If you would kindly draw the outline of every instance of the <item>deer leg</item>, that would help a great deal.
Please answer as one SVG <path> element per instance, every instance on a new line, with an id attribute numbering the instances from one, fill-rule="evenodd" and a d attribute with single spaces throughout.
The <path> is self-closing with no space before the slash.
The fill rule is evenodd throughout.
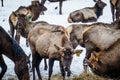
<path id="1" fill-rule="evenodd" d="M 69 77 L 71 73 L 71 71 L 72 70 L 68 69 L 67 76 Z"/>
<path id="2" fill-rule="evenodd" d="M 54 59 L 51 59 L 50 57 L 49 62 L 49 76 L 48 80 L 50 80 L 51 76 L 51 75 L 53 71 Z"/>
<path id="3" fill-rule="evenodd" d="M 65 71 L 63 67 L 61 60 L 59 63 L 61 72 L 63 77 L 64 80 L 65 78 Z"/>
<path id="4" fill-rule="evenodd" d="M 40 54 L 36 54 L 36 65 L 35 65 L 38 76 L 40 80 L 42 80 L 41 73 L 40 75 L 39 65 L 42 59 L 39 55 Z"/>
<path id="5" fill-rule="evenodd" d="M 2 69 L 1 73 L 0 74 L 0 80 L 2 80 L 2 78 L 4 75 L 7 69 L 7 65 L 6 65 L 2 56 L 1 54 L 0 56 L 0 65 Z"/>
<path id="6" fill-rule="evenodd" d="M 91 54 L 91 52 L 87 46 L 85 44 L 86 48 L 86 54 L 84 60 L 83 60 L 84 72 L 87 73 L 87 66 L 88 68 L 87 58 L 88 60 Z"/>
<path id="7" fill-rule="evenodd" d="M 87 36 L 84 36 L 83 41 L 84 39 L 84 45 L 86 49 L 86 54 L 84 60 L 83 59 L 84 72 L 87 73 L 87 69 L 88 65 L 89 65 L 88 60 L 90 57 L 92 52 L 95 51 L 96 51 L 97 48 L 96 45 L 87 39 Z"/>
<path id="8" fill-rule="evenodd" d="M 61 16 L 62 12 L 62 2 L 64 1 L 60 1 L 59 4 L 59 13 Z"/>
<path id="9" fill-rule="evenodd" d="M 3 7 L 4 7 L 3 0 L 1 0 L 2 6 Z"/>
<path id="10" fill-rule="evenodd" d="M 41 4 L 44 5 L 46 1 L 47 0 L 41 0 Z"/>
<path id="11" fill-rule="evenodd" d="M 36 63 L 37 55 L 38 54 L 34 53 L 32 55 L 32 66 L 33 76 L 33 80 L 37 80 L 35 78 L 35 71 Z"/>
<path id="12" fill-rule="evenodd" d="M 116 19 L 120 19 L 120 10 L 118 10 L 120 9 L 116 10 Z"/>
<path id="13" fill-rule="evenodd" d="M 47 62 L 45 57 L 44 59 L 44 63 L 45 65 L 44 70 L 47 70 Z"/>
<path id="14" fill-rule="evenodd" d="M 111 1 L 111 0 L 110 1 L 111 5 L 111 8 L 112 18 L 114 22 L 114 14 L 115 8 Z"/>
<path id="15" fill-rule="evenodd" d="M 26 46 L 29 47 L 29 42 L 26 38 Z"/>
<path id="16" fill-rule="evenodd" d="M 87 58 L 86 58 L 83 60 L 84 72 L 87 73 L 87 66 L 88 68 Z"/>
<path id="17" fill-rule="evenodd" d="M 92 51 L 94 51 L 94 49 L 88 49 L 86 46 L 86 54 L 84 60 L 83 60 L 84 72 L 87 73 L 88 61 L 89 57 L 90 58 Z"/>

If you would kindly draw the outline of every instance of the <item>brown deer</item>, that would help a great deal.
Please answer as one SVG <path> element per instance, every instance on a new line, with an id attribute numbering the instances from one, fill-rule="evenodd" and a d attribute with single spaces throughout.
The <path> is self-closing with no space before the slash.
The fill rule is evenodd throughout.
<path id="1" fill-rule="evenodd" d="M 60 67 L 63 78 L 64 80 L 65 76 L 65 71 L 67 72 L 67 76 L 70 76 L 71 72 L 70 69 L 71 61 L 72 63 L 73 54 L 75 54 L 75 52 L 67 34 L 66 35 L 66 31 L 58 30 L 54 30 L 52 31 L 48 29 L 38 27 L 34 27 L 36 28 L 32 29 L 28 35 L 28 39 L 32 53 L 33 60 L 32 60 L 33 76 L 33 80 L 35 80 L 35 68 L 36 68 L 39 79 L 42 80 L 42 79 L 39 69 L 39 65 L 42 59 L 44 58 L 48 58 L 49 60 L 49 75 L 48 80 L 50 80 L 51 75 L 53 71 L 53 65 L 55 60 L 58 60 L 60 63 Z"/>
<path id="2" fill-rule="evenodd" d="M 87 7 L 82 9 L 76 10 L 70 13 L 68 17 L 68 21 L 69 23 L 76 22 L 92 22 L 97 21 L 98 18 L 103 14 L 103 10 L 104 8 L 107 4 L 100 0 L 96 1 L 95 5 L 92 7 Z"/>

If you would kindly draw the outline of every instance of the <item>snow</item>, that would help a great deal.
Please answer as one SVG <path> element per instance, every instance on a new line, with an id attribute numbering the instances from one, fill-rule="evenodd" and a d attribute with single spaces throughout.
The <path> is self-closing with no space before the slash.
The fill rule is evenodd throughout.
<path id="1" fill-rule="evenodd" d="M 94 5 L 94 4 L 93 0 L 66 0 L 68 1 L 63 2 L 63 6 L 62 10 L 63 14 L 61 15 L 59 15 L 59 9 L 58 4 L 59 4 L 58 2 L 54 3 L 51 3 L 47 1 L 45 4 L 45 6 L 46 6 L 48 10 L 45 13 L 45 15 L 40 15 L 39 19 L 36 21 L 47 21 L 47 22 L 52 24 L 63 25 L 65 27 L 69 26 L 71 24 L 67 22 L 67 18 L 70 12 L 86 7 L 90 7 Z M 9 14 L 10 16 L 11 12 L 17 10 L 19 6 L 27 6 L 31 4 L 31 0 L 4 0 L 4 8 L 3 6 L 2 8 L 0 4 L 0 24 L 7 32 L 10 30 L 8 19 L 9 19 Z M 82 71 L 83 73 L 83 60 L 86 52 L 85 49 L 79 46 L 76 48 L 81 49 L 83 49 L 83 51 L 80 57 L 77 57 L 75 54 L 73 60 L 71 67 L 72 75 L 71 77 L 75 75 L 79 75 Z M 112 22 L 111 11 L 110 7 L 109 0 L 103 0 L 103 1 L 108 4 L 107 5 L 104 10 L 103 13 L 103 14 L 98 20 L 98 22 L 103 22 L 108 23 Z M 6 79 L 7 80 L 10 75 L 17 75 L 14 72 L 14 65 L 12 61 L 8 58 L 5 56 L 4 55 L 4 59 L 8 67 L 7 72 L 5 74 L 4 79 Z M 20 43 L 20 45 L 23 49 L 27 55 L 31 54 L 31 51 L 29 47 L 26 47 L 25 43 L 25 39 L 23 38 L 21 38 Z M 48 76 L 48 71 L 45 71 L 44 69 L 44 65 L 43 60 L 40 66 L 41 74 L 43 78 L 44 76 L 44 78 Z M 60 72 L 58 61 L 55 61 L 53 71 L 53 75 L 55 74 L 59 74 Z M 58 7 L 56 10 L 55 7 Z M 80 21 L 79 24 L 82 24 Z M 32 73 L 29 74 L 32 76 Z M 32 78 L 30 79 L 32 80 Z"/>

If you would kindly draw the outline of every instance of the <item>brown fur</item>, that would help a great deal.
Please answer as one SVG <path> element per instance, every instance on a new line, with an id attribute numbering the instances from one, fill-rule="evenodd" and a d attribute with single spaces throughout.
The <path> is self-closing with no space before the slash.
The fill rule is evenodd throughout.
<path id="1" fill-rule="evenodd" d="M 96 48 L 97 47 L 101 50 L 105 50 L 109 48 L 113 43 L 114 45 L 114 41 L 115 43 L 120 37 L 120 36 L 116 34 L 120 34 L 120 32 L 116 31 L 112 30 L 114 29 L 107 28 L 107 30 L 105 27 L 99 28 L 101 27 L 95 27 L 93 28 L 92 28 L 87 31 L 87 35 L 89 34 L 90 35 L 86 37 L 88 37 L 89 41 L 90 41 L 95 44 L 96 44 Z M 86 33 L 84 33 L 85 34 L 86 36 Z"/>
<path id="2" fill-rule="evenodd" d="M 100 52 L 98 51 L 103 51 L 107 50 L 114 44 L 119 40 L 120 36 L 119 37 L 120 31 L 119 30 L 108 28 L 110 27 L 106 27 L 96 26 L 97 27 L 93 27 L 91 28 L 83 34 L 83 39 L 86 50 L 87 54 L 86 52 L 85 60 L 85 62 L 87 58 L 88 60 L 91 55 L 93 51 Z"/>
<path id="3" fill-rule="evenodd" d="M 78 47 L 77 46 L 77 45 L 81 45 L 82 46 L 83 45 L 84 47 L 83 42 L 83 35 L 87 30 L 88 29 L 90 28 L 88 27 L 98 27 L 96 26 L 102 27 L 106 27 L 114 29 L 120 29 L 120 25 L 119 27 L 120 24 L 120 20 L 117 20 L 111 23 L 112 24 L 99 22 L 98 23 L 88 24 L 73 24 L 67 27 L 66 29 L 69 35 L 70 35 L 70 39 L 72 43 L 74 48 Z"/>
<path id="4" fill-rule="evenodd" d="M 115 42 L 115 43 L 108 48 L 108 49 L 103 51 L 97 52 L 92 53 L 90 59 L 89 57 L 90 62 L 91 63 L 89 63 L 91 68 L 93 72 L 99 75 L 112 78 L 116 78 L 120 79 L 119 75 L 120 76 L 119 72 L 120 72 L 119 66 L 120 67 L 119 61 L 120 57 L 119 59 L 120 55 L 120 48 L 119 50 L 120 46 L 119 42 L 120 44 L 120 39 L 116 41 Z M 97 58 L 97 60 L 94 59 Z"/>
<path id="5" fill-rule="evenodd" d="M 14 69 L 17 76 L 19 80 L 30 80 L 29 71 L 28 66 L 27 64 L 29 60 L 28 57 L 22 49 L 16 42 L 16 41 L 13 40 L 1 26 L 0 27 L 0 65 L 1 69 L 0 76 L 0 80 L 2 80 L 2 78 L 5 73 L 7 69 L 7 65 L 6 65 L 4 60 L 2 56 L 3 55 L 4 55 L 13 61 L 15 65 Z"/>
<path id="6" fill-rule="evenodd" d="M 94 51 L 98 51 L 97 52 L 101 50 L 99 49 L 104 50 L 108 48 L 108 47 L 112 45 L 111 41 L 112 41 L 114 45 L 114 39 L 116 42 L 119 37 L 119 35 L 117 35 L 115 39 L 111 37 L 111 35 L 115 35 L 117 34 L 116 32 L 112 34 L 113 31 L 116 30 L 120 29 L 120 21 L 119 19 L 115 21 L 111 23 L 112 24 L 97 22 L 99 23 L 87 24 L 88 25 L 84 24 L 77 24 L 69 25 L 71 26 L 67 27 L 67 30 L 70 35 L 70 39 L 72 43 L 74 48 L 78 47 L 77 46 L 77 45 L 81 45 L 81 46 L 86 48 L 87 52 L 86 50 L 86 55 L 84 61 L 83 60 L 84 66 L 85 71 L 87 71 L 86 67 L 87 68 L 88 61 L 87 59 L 92 55 L 90 54 Z M 93 28 L 95 28 L 96 26 L 97 30 L 92 33 L 90 32 L 89 34 L 85 35 L 85 33 Z M 109 34 L 107 33 L 109 32 L 105 32 L 104 31 L 103 27 L 104 28 L 108 29 L 106 28 L 110 29 Z M 104 37 L 101 39 L 103 40 L 98 40 L 100 39 L 100 35 L 102 36 L 106 36 L 108 36 L 104 38 Z M 91 34 L 95 36 L 90 37 L 86 36 L 89 35 Z M 107 40 L 109 40 L 109 35 L 111 39 L 109 43 L 109 41 L 106 41 Z M 94 44 L 94 42 L 95 40 L 95 43 L 100 42 L 102 43 L 96 44 Z M 101 31 L 99 33 L 99 37 L 98 35 L 98 34 L 97 34 L 99 30 Z M 102 33 L 102 31 L 102 30 L 99 29 L 100 27 L 101 29 L 102 27 L 103 31 Z M 104 32 L 105 34 L 106 35 L 103 35 L 101 34 Z M 103 44 L 105 44 L 103 43 L 108 44 L 104 46 Z M 92 39 L 94 39 L 94 40 L 93 42 Z M 91 40 L 89 40 L 90 38 Z M 104 43 L 104 39 L 105 41 Z"/>
<path id="7" fill-rule="evenodd" d="M 28 10 L 29 8 L 33 15 L 32 17 L 32 21 L 33 21 L 37 20 L 41 12 L 48 10 L 47 9 L 45 6 L 38 1 L 32 1 L 32 5 L 28 6 Z M 36 7 L 37 7 L 37 8 L 36 9 Z"/>
<path id="8" fill-rule="evenodd" d="M 19 15 L 25 15 L 27 19 L 28 18 L 32 18 L 30 19 L 33 20 L 33 21 L 37 19 L 38 19 L 39 15 L 41 12 L 41 11 L 45 11 L 47 8 L 43 6 L 43 5 L 38 2 L 40 1 L 32 1 L 32 4 L 26 7 L 24 6 L 20 6 L 16 11 L 11 13 L 9 17 L 10 31 L 13 38 L 14 36 L 14 32 L 16 28 L 17 30 L 16 24 L 17 26 L 18 16 Z"/>
<path id="9" fill-rule="evenodd" d="M 115 5 L 117 1 L 118 0 L 110 0 L 113 5 Z"/>
<path id="10" fill-rule="evenodd" d="M 19 44 L 20 39 L 20 35 L 21 35 L 26 38 L 27 38 L 28 34 L 31 29 L 33 29 L 33 27 L 38 27 L 50 29 L 51 31 L 55 30 L 59 30 L 66 31 L 65 29 L 63 26 L 59 25 L 52 24 L 48 24 L 48 23 L 43 21 L 35 22 L 27 22 L 27 21 L 24 16 L 22 17 L 21 15 L 19 19 L 18 17 L 18 23 L 17 28 L 18 26 L 17 33 L 19 35 L 16 35 L 16 40 Z M 47 68 L 47 64 L 45 59 L 45 69 L 44 67 L 45 71 Z M 28 47 L 28 42 L 26 39 L 26 44 Z M 68 33 L 66 32 L 66 36 Z"/>
<path id="11" fill-rule="evenodd" d="M 74 52 L 73 51 L 72 53 L 73 49 L 71 42 L 70 42 L 68 37 L 65 33 L 65 32 L 61 30 L 57 30 L 51 31 L 51 30 L 39 27 L 35 27 L 35 28 L 31 30 L 28 36 L 28 38 L 31 50 L 32 50 L 33 58 L 33 69 L 35 68 L 34 65 L 37 63 L 34 60 L 35 59 L 37 58 L 33 56 L 37 54 L 39 54 L 39 59 L 45 58 L 49 58 L 49 68 L 50 66 L 49 73 L 49 80 L 50 78 L 52 73 L 51 69 L 52 70 L 53 65 L 52 65 L 54 62 L 54 60 L 59 60 L 60 62 L 61 69 L 63 78 L 65 77 L 64 68 L 67 70 L 68 70 L 68 76 L 70 76 L 70 72 L 71 73 L 69 69 L 72 59 L 72 57 L 70 56 L 72 56 Z M 66 65 L 64 65 L 64 58 L 64 57 L 70 58 L 69 62 L 66 63 L 65 61 L 65 64 L 68 64 Z M 70 50 L 70 54 L 69 52 L 66 52 L 66 50 Z M 38 75 L 40 79 L 41 79 L 41 76 Z M 53 60 L 53 62 L 50 61 Z M 66 56 L 69 55 L 68 57 Z M 61 57 L 64 56 L 63 58 Z M 34 79 L 35 80 L 35 76 Z"/>
<path id="12" fill-rule="evenodd" d="M 84 24 L 75 24 L 68 26 L 66 29 L 68 32 L 70 36 L 70 39 L 72 43 L 74 48 L 76 48 L 78 44 L 79 45 L 82 45 L 83 41 L 82 33 L 87 27 L 88 29 L 88 25 Z"/>
<path id="13" fill-rule="evenodd" d="M 106 3 L 105 3 L 100 0 L 98 1 L 97 1 L 95 5 L 93 6 L 95 7 L 88 7 L 78 10 L 71 12 L 69 16 L 68 17 L 68 22 L 71 22 L 69 23 L 74 22 L 90 22 L 97 21 L 97 17 L 98 19 L 100 15 L 101 16 L 103 12 L 103 10 L 106 5 Z"/>
<path id="14" fill-rule="evenodd" d="M 64 27 L 60 25 L 50 24 L 44 21 L 32 22 L 27 22 L 27 18 L 26 20 L 25 16 L 20 15 L 20 17 L 18 17 L 18 22 L 16 26 L 17 28 L 17 33 L 18 33 L 24 37 L 27 38 L 29 31 L 35 27 L 38 27 L 50 29 L 51 31 L 54 30 L 59 30 L 66 31 L 66 34 L 68 34 Z M 19 39 L 18 42 L 19 44 Z"/>
<path id="15" fill-rule="evenodd" d="M 34 47 L 38 52 L 39 54 L 41 52 L 42 53 L 41 56 L 46 57 L 52 58 L 56 58 L 56 59 L 60 60 L 60 59 L 59 55 L 55 53 L 57 51 L 55 47 L 54 48 L 54 44 L 62 46 L 62 42 L 61 37 L 62 39 L 63 35 L 59 36 L 56 36 L 57 35 L 60 33 L 56 34 L 58 33 L 55 34 L 54 32 L 51 36 L 51 31 L 45 29 L 45 31 L 43 27 L 43 29 L 39 28 L 35 28 L 35 29 L 31 31 L 28 37 L 28 38 L 30 42 L 31 45 L 31 43 L 35 45 L 36 46 L 31 46 L 32 50 Z M 47 38 L 47 39 L 45 38 L 49 36 L 49 37 L 53 39 L 51 39 Z M 49 42 L 51 42 L 56 42 L 53 44 Z M 43 43 L 44 45 L 45 46 L 42 45 Z M 55 35 L 55 38 L 54 37 Z"/>

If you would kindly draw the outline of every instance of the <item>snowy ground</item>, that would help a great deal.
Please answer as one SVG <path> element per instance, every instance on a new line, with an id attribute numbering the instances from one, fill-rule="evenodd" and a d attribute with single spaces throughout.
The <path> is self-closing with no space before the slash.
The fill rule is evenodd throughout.
<path id="1" fill-rule="evenodd" d="M 37 21 L 47 21 L 48 23 L 62 25 L 65 27 L 69 26 L 71 24 L 67 22 L 67 18 L 70 12 L 77 10 L 77 9 L 81 9 L 81 8 L 93 6 L 94 4 L 93 0 L 68 0 L 63 3 L 63 7 L 62 12 L 63 10 L 63 15 L 59 15 L 58 12 L 59 12 L 59 8 L 55 10 L 55 7 L 58 6 L 58 2 L 56 3 L 51 3 L 47 1 L 45 4 L 45 5 L 48 9 L 45 13 L 45 15 L 41 15 Z M 11 12 L 16 10 L 20 6 L 26 6 L 30 4 L 31 4 L 31 0 L 4 0 L 4 8 L 3 6 L 2 8 L 0 4 L 0 25 L 7 31 L 10 29 L 8 21 L 9 16 L 11 13 Z M 77 75 L 78 75 L 83 71 L 83 67 L 82 65 L 84 64 L 82 64 L 85 53 L 86 52 L 84 48 L 82 48 L 83 50 L 83 52 L 80 57 L 76 57 L 76 55 L 75 55 L 71 66 L 72 76 Z M 98 20 L 98 22 L 101 22 L 110 23 L 112 20 L 110 8 L 109 0 L 102 0 L 107 3 L 107 5 L 104 10 L 103 13 L 103 14 Z M 14 70 L 14 65 L 12 61 L 6 57 L 4 56 L 5 61 L 8 67 L 7 72 L 5 74 L 4 79 L 7 80 L 8 80 L 11 75 L 15 75 Z M 29 47 L 26 47 L 25 43 L 25 39 L 23 38 L 22 38 L 20 44 L 20 45 L 26 53 L 28 56 L 31 52 Z M 54 74 L 59 74 L 60 72 L 58 61 L 56 61 L 54 65 L 53 75 Z M 48 71 L 44 71 L 44 67 L 43 60 L 40 67 L 40 68 L 42 76 L 45 77 L 49 76 L 48 75 Z M 32 76 L 32 73 L 29 74 Z M 77 47 L 80 48 L 82 47 Z"/>

